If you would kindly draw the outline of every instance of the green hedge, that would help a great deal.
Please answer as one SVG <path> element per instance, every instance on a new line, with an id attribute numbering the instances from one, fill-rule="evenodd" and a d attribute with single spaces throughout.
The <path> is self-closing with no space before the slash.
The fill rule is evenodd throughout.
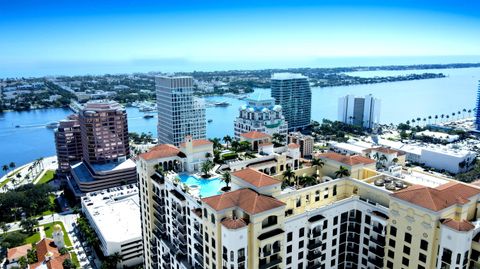
<path id="1" fill-rule="evenodd" d="M 230 153 L 227 153 L 223 154 L 221 158 L 223 159 L 221 160 L 229 160 L 234 159 L 238 157 L 238 154 L 234 152 Z"/>

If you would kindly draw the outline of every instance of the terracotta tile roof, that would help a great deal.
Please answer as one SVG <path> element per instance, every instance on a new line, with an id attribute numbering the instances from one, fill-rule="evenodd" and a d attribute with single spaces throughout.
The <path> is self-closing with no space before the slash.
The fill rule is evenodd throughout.
<path id="1" fill-rule="evenodd" d="M 247 182 L 256 187 L 263 187 L 272 185 L 279 184 L 282 182 L 270 176 L 256 170 L 250 168 L 246 168 L 232 173 L 230 173 L 234 176 L 246 182 Z"/>
<path id="2" fill-rule="evenodd" d="M 272 197 L 260 194 L 250 189 L 242 189 L 234 191 L 228 192 L 219 195 L 208 197 L 201 200 L 217 211 L 220 211 L 225 209 L 238 207 L 249 214 L 255 214 L 270 210 L 276 208 L 281 207 L 286 205 L 284 203 Z"/>
<path id="3" fill-rule="evenodd" d="M 178 156 L 183 157 L 185 156 L 178 148 L 173 145 L 169 144 L 162 144 L 154 147 L 149 150 L 148 152 L 140 154 L 139 157 L 145 160 L 149 160 L 163 158 Z"/>
<path id="4" fill-rule="evenodd" d="M 349 156 L 333 152 L 328 152 L 321 154 L 317 155 L 318 158 L 322 158 L 334 160 L 349 166 L 352 166 L 360 164 L 371 164 L 376 162 L 375 160 L 361 156 L 357 155 Z"/>
<path id="5" fill-rule="evenodd" d="M 7 249 L 7 259 L 10 261 L 14 259 L 14 260 L 18 260 L 19 258 L 27 255 L 28 254 L 28 250 L 31 250 L 32 248 L 31 244 L 26 244 L 24 245 L 12 248 Z"/>
<path id="6" fill-rule="evenodd" d="M 417 205 L 434 211 L 439 211 L 456 204 L 464 204 L 468 202 L 470 197 L 480 194 L 480 189 L 466 184 L 455 182 L 451 182 L 435 188 L 428 187 L 420 185 L 414 185 L 391 194 L 392 196 Z"/>
<path id="7" fill-rule="evenodd" d="M 248 226 L 244 219 L 239 218 L 235 219 L 230 218 L 226 218 L 221 221 L 221 222 L 223 226 L 229 229 L 237 229 Z"/>
<path id="8" fill-rule="evenodd" d="M 448 218 L 441 221 L 442 224 L 447 226 L 458 231 L 469 231 L 475 228 L 475 226 L 470 222 L 466 220 L 459 221 Z"/>
<path id="9" fill-rule="evenodd" d="M 289 145 L 288 143 L 288 148 L 293 148 L 291 149 L 296 148 L 300 148 L 300 145 L 294 143 L 290 143 Z"/>
<path id="10" fill-rule="evenodd" d="M 260 132 L 256 131 L 252 131 L 250 132 L 241 134 L 239 135 L 248 139 L 259 139 L 264 138 L 271 137 L 270 135 Z"/>
<path id="11" fill-rule="evenodd" d="M 193 140 L 192 143 L 193 147 L 201 146 L 205 145 L 209 145 L 209 144 L 213 145 L 213 142 L 210 141 L 205 139 L 196 139 L 198 140 Z M 186 145 L 186 143 L 184 142 L 180 144 L 180 147 L 185 147 Z"/>
<path id="12" fill-rule="evenodd" d="M 66 254 L 62 255 L 60 254 L 58 249 L 55 245 L 53 240 L 48 238 L 44 238 L 36 244 L 36 251 L 38 262 L 30 265 L 34 269 L 45 263 L 48 269 L 63 269 L 63 261 L 70 258 L 70 254 Z M 50 252 L 52 255 L 50 261 L 45 261 L 45 255 Z"/>

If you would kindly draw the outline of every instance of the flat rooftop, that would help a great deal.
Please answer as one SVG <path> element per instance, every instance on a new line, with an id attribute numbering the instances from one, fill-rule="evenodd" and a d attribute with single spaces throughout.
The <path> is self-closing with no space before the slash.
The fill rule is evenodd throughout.
<path id="1" fill-rule="evenodd" d="M 108 242 L 121 242 L 132 241 L 141 239 L 141 227 L 139 201 L 138 188 L 135 183 L 134 184 L 116 187 L 100 191 L 88 193 L 82 198 L 82 204 L 84 207 L 84 211 L 87 211 L 104 240 Z"/>
<path id="2" fill-rule="evenodd" d="M 301 74 L 297 73 L 291 73 L 285 72 L 287 73 L 274 73 L 271 78 L 274 79 L 282 80 L 287 79 L 303 79 L 307 78 L 307 77 Z"/>
<path id="3" fill-rule="evenodd" d="M 126 169 L 133 168 L 136 166 L 134 161 L 130 159 L 127 159 L 127 160 L 120 162 L 113 162 L 102 164 L 91 164 L 91 165 L 95 170 L 100 172 L 111 171 Z"/>
<path id="4" fill-rule="evenodd" d="M 95 171 L 96 172 L 107 172 L 111 171 L 112 172 L 119 171 L 125 169 L 134 169 L 136 166 L 134 160 L 128 159 L 122 162 L 115 162 L 103 164 L 90 164 Z M 87 166 L 84 162 L 79 162 L 79 163 L 72 165 L 72 173 L 78 178 L 80 182 L 91 182 L 95 180 Z"/>

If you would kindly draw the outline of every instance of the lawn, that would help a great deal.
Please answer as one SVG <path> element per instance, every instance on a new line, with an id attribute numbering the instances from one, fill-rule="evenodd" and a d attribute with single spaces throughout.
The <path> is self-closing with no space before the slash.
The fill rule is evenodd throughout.
<path id="1" fill-rule="evenodd" d="M 66 247 L 72 246 L 72 244 L 70 240 L 63 224 L 61 221 L 55 221 L 57 222 L 50 223 L 43 225 L 42 224 L 46 237 L 48 238 L 52 238 L 53 228 L 54 225 L 58 224 L 62 227 L 64 240 Z"/>
<path id="2" fill-rule="evenodd" d="M 2 182 L 0 184 L 0 188 L 1 188 L 5 185 L 10 181 L 10 178 L 6 177 L 8 178 L 6 179 Z"/>
<path id="3" fill-rule="evenodd" d="M 75 252 L 72 251 L 71 253 L 70 251 L 71 259 L 76 268 L 80 268 L 80 264 L 77 256 Z"/>
<path id="4" fill-rule="evenodd" d="M 25 244 L 36 244 L 39 240 L 40 242 L 40 234 L 39 232 L 35 232 L 35 233 L 27 237 L 24 241 Z"/>
<path id="5" fill-rule="evenodd" d="M 44 184 L 49 182 L 53 179 L 55 175 L 55 171 L 51 170 L 46 171 L 45 173 L 42 177 L 36 184 Z"/>
<path id="6" fill-rule="evenodd" d="M 20 230 L 16 231 L 10 232 L 3 234 L 0 238 L 0 243 L 5 243 L 9 244 L 10 247 L 14 247 L 22 245 L 36 243 L 40 240 L 40 236 L 39 232 L 36 232 L 30 235 L 29 235 L 25 233 Z"/>

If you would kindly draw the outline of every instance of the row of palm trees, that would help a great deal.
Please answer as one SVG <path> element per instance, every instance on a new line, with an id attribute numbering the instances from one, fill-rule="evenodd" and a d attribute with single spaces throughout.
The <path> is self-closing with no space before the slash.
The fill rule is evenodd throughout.
<path id="1" fill-rule="evenodd" d="M 16 164 L 13 162 L 8 163 L 10 164 L 5 164 L 2 166 L 2 170 L 6 173 L 10 170 L 14 170 L 16 168 Z"/>
<path id="2" fill-rule="evenodd" d="M 476 108 L 470 109 L 466 109 L 465 107 L 462 111 L 453 112 L 450 114 L 443 114 L 425 117 L 423 119 L 419 117 L 411 119 L 406 121 L 406 124 L 410 125 L 415 125 L 415 122 L 416 123 L 420 124 L 423 120 L 423 124 L 426 125 L 428 120 L 429 124 L 433 118 L 435 122 L 435 125 L 440 118 L 440 122 L 447 121 L 451 118 L 454 119 L 456 115 L 459 120 L 461 115 L 463 119 L 464 117 L 465 119 L 465 113 L 468 113 L 469 118 L 470 117 L 472 112 L 476 112 Z"/>

